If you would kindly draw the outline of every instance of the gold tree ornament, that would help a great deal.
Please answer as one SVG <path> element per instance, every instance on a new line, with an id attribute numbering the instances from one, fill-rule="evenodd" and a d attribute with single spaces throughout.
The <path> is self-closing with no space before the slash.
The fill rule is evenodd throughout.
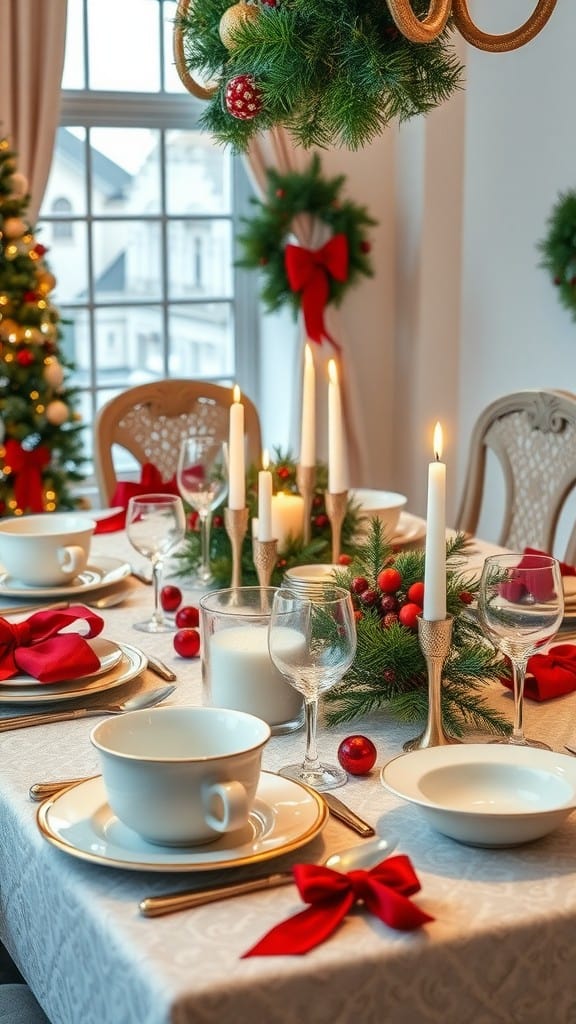
<path id="1" fill-rule="evenodd" d="M 235 45 L 235 38 L 238 28 L 245 23 L 256 20 L 259 16 L 258 8 L 252 4 L 248 4 L 245 0 L 242 0 L 227 9 L 222 16 L 219 26 L 219 34 L 223 44 L 230 51 L 234 49 Z"/>

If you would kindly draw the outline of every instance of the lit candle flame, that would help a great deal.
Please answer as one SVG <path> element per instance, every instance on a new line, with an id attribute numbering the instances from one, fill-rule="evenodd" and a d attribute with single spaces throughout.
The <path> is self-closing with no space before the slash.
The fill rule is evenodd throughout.
<path id="1" fill-rule="evenodd" d="M 269 454 L 267 449 L 263 449 L 262 458 L 262 466 L 263 470 L 268 470 L 269 464 Z"/>
<path id="2" fill-rule="evenodd" d="M 434 452 L 436 461 L 440 461 L 443 449 L 443 437 L 442 428 L 440 422 L 436 422 L 434 430 L 433 443 Z"/>
<path id="3" fill-rule="evenodd" d="M 241 394 L 239 386 L 236 384 L 233 389 L 233 400 L 236 404 L 240 402 Z"/>

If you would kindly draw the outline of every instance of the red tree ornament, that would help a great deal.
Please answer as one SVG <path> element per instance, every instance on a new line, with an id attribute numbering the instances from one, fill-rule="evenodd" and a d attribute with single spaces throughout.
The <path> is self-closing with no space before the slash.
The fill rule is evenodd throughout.
<path id="1" fill-rule="evenodd" d="M 16 360 L 20 366 L 25 367 L 31 365 L 34 361 L 34 355 L 30 350 L 26 348 L 21 348 L 16 355 Z"/>
<path id="2" fill-rule="evenodd" d="M 243 120 L 251 120 L 261 112 L 263 105 L 262 93 L 257 86 L 253 77 L 247 74 L 234 76 L 227 84 L 225 91 L 225 107 L 228 113 L 235 118 Z"/>
<path id="3" fill-rule="evenodd" d="M 373 742 L 368 738 L 362 735 L 352 735 L 343 740 L 338 747 L 338 759 L 342 767 L 352 775 L 365 775 L 373 768 L 377 757 L 377 751 Z"/>

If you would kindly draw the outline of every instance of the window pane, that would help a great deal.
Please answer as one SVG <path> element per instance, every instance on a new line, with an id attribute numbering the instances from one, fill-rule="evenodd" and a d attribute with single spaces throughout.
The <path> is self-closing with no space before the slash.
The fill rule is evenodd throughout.
<path id="1" fill-rule="evenodd" d="M 160 88 L 160 44 L 158 36 L 159 20 L 159 6 L 156 0 L 88 0 L 89 66 L 89 88 L 95 90 L 129 91 L 136 92 L 158 92 Z"/>
<path id="2" fill-rule="evenodd" d="M 230 213 L 232 204 L 231 187 L 231 155 L 217 148 L 206 133 L 195 131 L 170 131 L 166 133 L 167 165 L 167 207 L 170 214 L 201 213 L 205 214 Z"/>
<path id="3" fill-rule="evenodd" d="M 86 215 L 86 151 L 85 147 L 86 133 L 85 128 L 60 128 L 57 133 L 54 153 L 46 189 L 40 211 L 40 217 L 52 215 L 54 201 L 63 197 L 70 202 L 72 214 L 82 217 Z"/>
<path id="4" fill-rule="evenodd" d="M 85 302 L 88 286 L 87 245 L 87 228 L 84 221 L 71 221 L 65 226 L 71 229 L 71 234 L 66 236 L 59 235 L 55 229 L 59 227 L 58 223 L 39 222 L 38 238 L 49 248 L 46 259 L 57 281 L 54 300 L 58 306 L 63 302 L 75 302 L 83 297 Z"/>
<path id="5" fill-rule="evenodd" d="M 233 322 L 231 306 L 227 303 L 204 303 L 206 304 L 184 305 L 173 307 L 169 322 L 169 370 L 171 376 L 216 378 L 234 376 Z"/>
<path id="6" fill-rule="evenodd" d="M 84 39 L 83 34 L 83 5 L 82 0 L 68 0 L 65 59 L 62 83 L 62 89 L 85 89 Z"/>
<path id="7" fill-rule="evenodd" d="M 92 189 L 92 209 L 96 214 L 116 216 L 123 213 L 158 212 L 160 200 L 159 163 L 159 133 L 148 129 L 126 128 L 99 128 L 90 130 Z"/>
<path id="8" fill-rule="evenodd" d="M 200 220 L 177 220 L 170 223 L 168 229 L 168 277 L 170 298 L 209 297 L 230 297 L 232 293 L 232 229 L 229 221 Z"/>
<path id="9" fill-rule="evenodd" d="M 140 297 L 148 299 L 161 297 L 162 288 L 161 275 L 161 244 L 160 227 L 157 222 L 143 221 L 111 221 L 106 223 L 96 222 L 93 229 L 93 244 L 94 290 L 97 301 L 122 300 L 132 300 Z"/>
<path id="10" fill-rule="evenodd" d="M 164 376 L 163 347 L 163 324 L 161 308 L 152 306 L 131 306 L 119 308 L 98 308 L 95 315 L 96 365 L 99 384 L 123 389 Z"/>

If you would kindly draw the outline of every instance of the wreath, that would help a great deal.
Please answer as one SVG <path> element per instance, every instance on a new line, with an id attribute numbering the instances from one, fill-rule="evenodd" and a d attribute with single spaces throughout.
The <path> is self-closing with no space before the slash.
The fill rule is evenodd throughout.
<path id="1" fill-rule="evenodd" d="M 243 229 L 237 238 L 245 254 L 238 261 L 239 266 L 259 269 L 263 279 L 261 298 L 269 312 L 288 304 L 295 315 L 302 309 L 307 336 L 320 344 L 324 337 L 333 342 L 324 325 L 323 312 L 327 303 L 340 304 L 347 290 L 362 275 L 373 276 L 370 256 L 371 246 L 366 230 L 377 223 L 368 213 L 366 209 L 341 195 L 345 180 L 344 174 L 328 179 L 322 176 L 320 158 L 315 154 L 307 171 L 282 174 L 274 169 L 267 169 L 266 199 L 250 198 L 258 213 L 242 219 Z M 330 230 L 330 238 L 320 249 L 310 250 L 289 241 L 294 220 L 300 214 L 309 214 L 321 221 Z"/>
<path id="2" fill-rule="evenodd" d="M 557 290 L 560 301 L 571 313 L 572 319 L 576 320 L 576 192 L 570 191 L 560 195 L 547 222 L 548 232 L 545 238 L 537 244 L 542 255 L 541 266 L 548 271 Z"/>

